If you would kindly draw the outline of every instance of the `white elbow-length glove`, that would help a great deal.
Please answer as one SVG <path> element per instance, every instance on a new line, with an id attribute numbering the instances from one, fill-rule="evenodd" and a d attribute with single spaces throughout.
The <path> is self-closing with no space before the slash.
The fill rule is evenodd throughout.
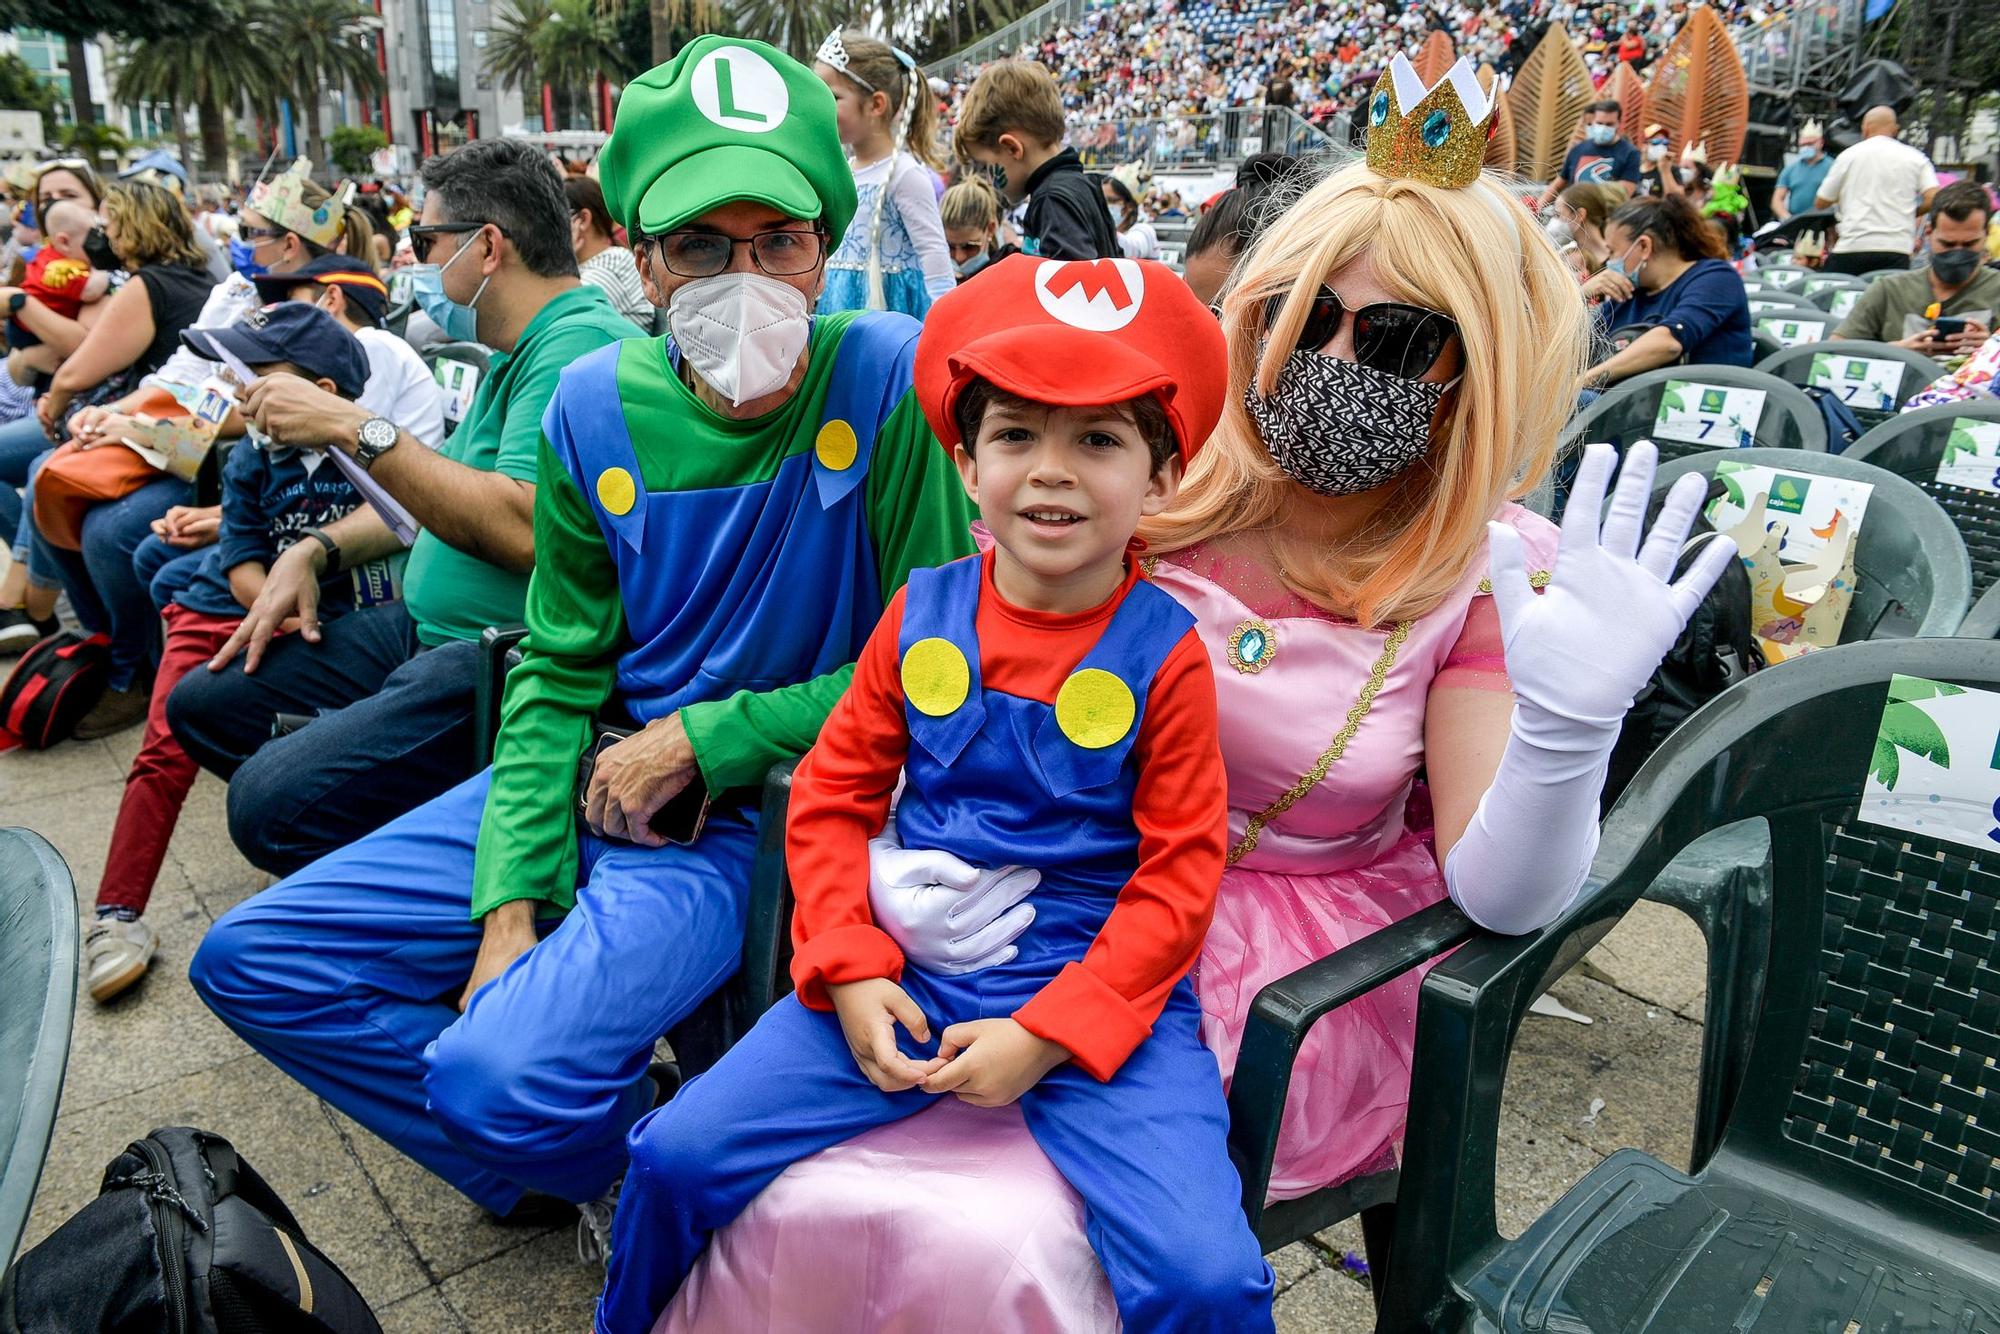
<path id="1" fill-rule="evenodd" d="M 983 871 L 944 851 L 902 849 L 892 828 L 869 842 L 870 904 L 875 923 L 895 940 L 908 960 L 929 971 L 950 976 L 1010 962 L 1019 952 L 1013 943 L 1034 920 L 1035 908 L 1024 901 L 1040 884 L 1041 872 L 1012 865 Z"/>
<path id="2" fill-rule="evenodd" d="M 1501 626 L 1506 669 L 1516 697 L 1508 740 L 1497 771 L 1469 826 L 1446 859 L 1444 874 L 1450 896 L 1470 918 L 1496 933 L 1518 934 L 1538 929 L 1566 909 L 1586 877 L 1598 839 L 1598 796 L 1625 714 L 1737 550 L 1727 536 L 1712 537 L 1678 583 L 1669 580 L 1706 491 L 1706 478 L 1694 473 L 1677 480 L 1645 541 L 1639 541 L 1658 460 L 1655 446 L 1642 440 L 1629 447 L 1607 512 L 1602 501 L 1617 455 L 1608 444 L 1588 445 L 1565 513 L 1553 576 L 1539 596 L 1528 582 L 1519 533 L 1502 523 L 1489 524 L 1490 578 Z"/>

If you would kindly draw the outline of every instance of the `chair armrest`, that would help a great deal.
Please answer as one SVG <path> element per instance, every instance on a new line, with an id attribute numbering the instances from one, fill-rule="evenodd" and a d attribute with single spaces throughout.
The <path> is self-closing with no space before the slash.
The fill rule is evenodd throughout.
<path id="1" fill-rule="evenodd" d="M 798 762 L 795 757 L 773 765 L 767 773 L 745 925 L 744 953 L 740 974 L 746 1028 L 789 990 L 789 932 L 792 898 L 785 852 L 785 832 L 793 772 Z"/>
<path id="2" fill-rule="evenodd" d="M 497 739 L 509 652 L 526 639 L 528 632 L 524 625 L 488 626 L 481 634 L 478 647 L 478 666 L 474 683 L 475 696 L 473 718 L 475 767 L 483 768 L 492 762 Z"/>
<path id="3" fill-rule="evenodd" d="M 1254 1230 L 1261 1218 L 1294 1061 L 1310 1027 L 1333 1010 L 1473 937 L 1479 929 L 1453 904 L 1447 901 L 1428 906 L 1262 988 L 1248 1013 L 1229 1099 L 1231 1115 L 1230 1145 L 1242 1178 L 1244 1210 Z"/>

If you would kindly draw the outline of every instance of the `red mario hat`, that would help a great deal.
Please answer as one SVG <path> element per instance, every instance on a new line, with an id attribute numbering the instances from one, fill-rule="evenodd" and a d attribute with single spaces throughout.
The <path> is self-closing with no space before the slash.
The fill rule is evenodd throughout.
<path id="1" fill-rule="evenodd" d="M 915 353 L 914 378 L 921 406 L 932 428 L 947 450 L 961 443 L 954 412 L 961 392 L 976 376 L 1004 391 L 1035 402 L 1075 406 L 1117 403 L 1153 393 L 1163 404 L 1186 464 L 1215 427 L 1222 411 L 1227 380 L 1226 342 L 1219 323 L 1178 275 L 1159 262 L 1126 260 L 1062 261 L 1015 254 L 995 263 L 930 307 Z"/>

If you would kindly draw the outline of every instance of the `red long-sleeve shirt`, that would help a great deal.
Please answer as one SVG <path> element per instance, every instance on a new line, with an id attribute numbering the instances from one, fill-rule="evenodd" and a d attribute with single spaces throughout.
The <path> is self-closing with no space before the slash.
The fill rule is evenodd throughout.
<path id="1" fill-rule="evenodd" d="M 1139 836 L 1136 868 L 1084 958 L 1071 964 L 1011 1016 L 1027 1029 L 1070 1050 L 1081 1069 L 1107 1081 L 1150 1031 L 1173 987 L 1193 965 L 1209 925 L 1227 848 L 1226 778 L 1218 743 L 1214 682 L 1205 649 L 1191 628 L 1163 661 L 1150 686 L 1133 754 L 1137 767 L 1132 819 Z M 868 839 L 882 830 L 909 744 L 898 652 L 905 593 L 898 591 L 858 659 L 853 681 L 795 774 L 787 831 L 787 854 L 795 892 L 793 977 L 804 1005 L 830 1010 L 826 986 L 882 977 L 900 981 L 904 959 L 894 940 L 873 924 L 868 896 Z M 976 623 L 983 688 L 1050 704 L 1139 577 L 1135 563 L 1117 594 L 1096 608 L 1070 615 L 1038 612 L 1008 605 L 993 588 L 991 553 L 982 558 L 982 585 Z M 1022 848 L 1021 863 L 1033 865 L 1035 849 Z"/>

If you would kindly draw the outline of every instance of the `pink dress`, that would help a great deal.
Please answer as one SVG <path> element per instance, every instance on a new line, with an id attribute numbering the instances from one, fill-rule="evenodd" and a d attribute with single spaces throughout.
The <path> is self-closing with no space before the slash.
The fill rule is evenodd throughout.
<path id="1" fill-rule="evenodd" d="M 1229 770 L 1232 854 L 1194 979 L 1204 1012 L 1203 1033 L 1226 1082 L 1234 1068 L 1247 1009 L 1262 987 L 1445 896 L 1421 783 L 1426 702 L 1433 687 L 1508 688 L 1482 561 L 1434 611 L 1401 627 L 1369 631 L 1328 616 L 1218 549 L 1194 548 L 1158 560 L 1152 578 L 1195 614 L 1215 668 L 1222 749 Z M 715 1240 L 653 1332 L 964 1330 L 1078 1332 L 1118 1329 L 1118 1317 L 1086 1236 L 1081 1201 L 1046 1161 L 1014 1109 L 980 1110 L 945 1097 L 937 1107 L 794 1164 Z M 1406 1112 L 1419 970 L 1332 1013 L 1313 1029 L 1295 1065 L 1269 1196 L 1293 1198 L 1396 1163 Z M 1531 570 L 1552 568 L 1557 530 L 1545 520 L 1510 504 L 1498 516 L 1522 532 Z M 1238 856 L 1254 821 L 1337 747 L 1323 778 L 1257 831 L 1254 844 Z"/>

